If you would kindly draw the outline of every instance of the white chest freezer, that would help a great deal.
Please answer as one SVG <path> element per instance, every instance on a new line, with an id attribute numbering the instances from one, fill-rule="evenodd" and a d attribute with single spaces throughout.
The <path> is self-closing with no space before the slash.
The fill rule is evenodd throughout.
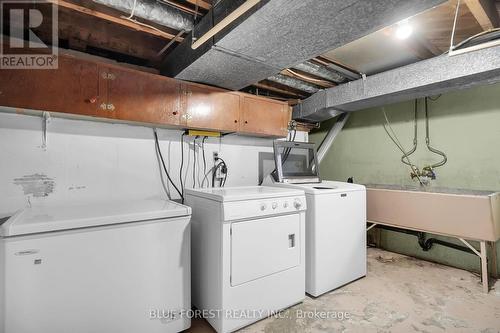
<path id="1" fill-rule="evenodd" d="M 190 327 L 190 320 L 182 315 L 182 310 L 190 310 L 190 208 L 170 201 L 155 199 L 149 200 L 107 203 L 91 205 L 28 208 L 20 211 L 3 223 L 0 230 L 0 333 L 78 333 L 101 332 L 111 333 L 142 332 L 177 332 Z"/>

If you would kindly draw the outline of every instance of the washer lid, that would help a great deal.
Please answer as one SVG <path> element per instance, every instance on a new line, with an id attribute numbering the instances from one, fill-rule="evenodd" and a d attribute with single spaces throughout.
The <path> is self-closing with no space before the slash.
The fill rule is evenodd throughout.
<path id="1" fill-rule="evenodd" d="M 191 214 L 191 208 L 171 201 L 159 199 L 150 199 L 146 200 L 136 200 L 79 205 L 72 205 L 26 208 L 19 211 L 11 217 L 0 226 L 0 236 L 12 236 L 29 234 L 73 229 L 142 221 L 187 216 Z"/>
<path id="2" fill-rule="evenodd" d="M 201 197 L 221 202 L 236 201 L 257 199 L 272 198 L 285 197 L 300 196 L 305 195 L 303 191 L 298 189 L 261 186 L 245 186 L 243 187 L 210 188 L 202 189 L 185 189 L 185 193 L 189 195 Z"/>
<path id="3" fill-rule="evenodd" d="M 357 184 L 349 183 L 334 181 L 322 181 L 319 183 L 291 184 L 279 183 L 274 183 L 278 186 L 283 187 L 300 189 L 304 190 L 306 194 L 311 194 L 315 195 L 337 193 L 355 191 L 365 191 L 365 186 Z"/>

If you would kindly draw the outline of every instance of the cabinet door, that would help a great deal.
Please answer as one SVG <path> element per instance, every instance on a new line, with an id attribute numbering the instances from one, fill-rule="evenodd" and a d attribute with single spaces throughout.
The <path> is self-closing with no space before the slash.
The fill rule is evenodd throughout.
<path id="1" fill-rule="evenodd" d="M 97 64 L 66 57 L 59 57 L 59 69 L 49 70 L 34 70 L 16 69 L 0 70 L 0 105 L 19 108 L 97 116 L 99 114 L 98 107 L 100 100 Z"/>
<path id="2" fill-rule="evenodd" d="M 227 132 L 237 132 L 240 113 L 240 98 L 239 94 L 211 87 L 203 86 L 192 84 L 186 84 L 185 92 L 186 98 L 186 107 L 185 112 L 186 126 L 190 128 L 206 129 L 211 130 Z"/>
<path id="3" fill-rule="evenodd" d="M 246 95 L 242 97 L 243 101 L 242 112 L 242 119 L 240 128 L 240 132 L 250 134 L 255 134 L 267 136 L 285 137 L 288 133 L 287 129 L 291 116 L 290 108 L 287 104 L 280 102 L 266 99 L 258 97 L 254 97 Z"/>
<path id="4" fill-rule="evenodd" d="M 101 72 L 101 79 L 103 84 L 107 86 L 107 97 L 106 108 L 113 113 L 115 118 L 122 120 L 165 125 L 180 125 L 181 102 L 180 95 L 180 84 L 174 80 L 147 73 L 124 69 L 112 68 L 104 68 Z"/>

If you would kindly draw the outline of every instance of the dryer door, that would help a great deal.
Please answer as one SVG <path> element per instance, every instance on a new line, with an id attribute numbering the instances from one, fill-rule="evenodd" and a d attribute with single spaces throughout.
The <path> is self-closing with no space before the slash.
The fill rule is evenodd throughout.
<path id="1" fill-rule="evenodd" d="M 287 215 L 247 221 L 232 223 L 231 250 L 231 285 L 235 286 L 285 270 L 299 265 L 303 235 L 300 234 L 300 214 Z"/>

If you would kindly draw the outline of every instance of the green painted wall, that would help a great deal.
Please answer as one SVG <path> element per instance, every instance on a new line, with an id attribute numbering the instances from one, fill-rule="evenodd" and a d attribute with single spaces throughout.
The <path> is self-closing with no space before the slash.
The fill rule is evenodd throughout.
<path id="1" fill-rule="evenodd" d="M 429 101 L 430 127 L 431 145 L 445 152 L 448 157 L 448 164 L 436 170 L 437 178 L 430 186 L 493 190 L 500 190 L 500 83 L 446 94 L 435 101 Z M 382 126 L 384 119 L 381 109 L 385 109 L 395 131 L 404 147 L 408 150 L 412 147 L 413 133 L 413 100 L 402 103 L 359 111 L 352 113 L 348 121 L 322 162 L 320 170 L 323 179 L 344 181 L 352 175 L 357 183 L 401 184 L 416 184 L 409 176 L 410 168 L 400 162 L 401 153 L 388 137 Z M 470 270 L 479 271 L 479 257 L 436 245 L 428 252 L 423 252 L 419 247 L 414 236 L 391 232 L 383 231 L 381 235 L 381 246 L 389 250 L 422 258 Z M 438 161 L 440 157 L 427 151 L 425 144 L 425 129 L 423 103 L 420 103 L 418 126 L 418 148 L 411 161 L 421 168 L 426 165 Z M 322 123 L 321 129 L 310 134 L 310 141 L 319 144 L 335 121 L 335 119 Z M 495 247 L 500 259 L 500 241 Z"/>

